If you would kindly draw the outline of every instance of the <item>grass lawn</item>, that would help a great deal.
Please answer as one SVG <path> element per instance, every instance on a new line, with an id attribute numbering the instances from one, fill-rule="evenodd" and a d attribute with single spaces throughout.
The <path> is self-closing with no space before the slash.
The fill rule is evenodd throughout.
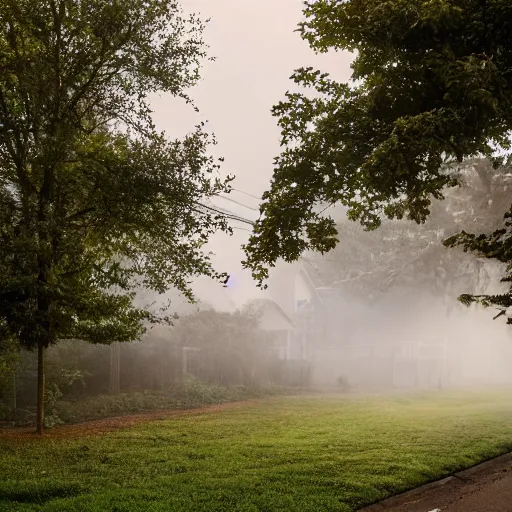
<path id="1" fill-rule="evenodd" d="M 0 437 L 0 511 L 106 511 L 110 512 L 165 511 L 273 511 L 350 511 L 512 449 L 512 393 L 445 393 L 385 398 L 311 397 L 272 398 L 213 413 L 195 412 L 93 437 L 62 439 L 17 440 Z"/>

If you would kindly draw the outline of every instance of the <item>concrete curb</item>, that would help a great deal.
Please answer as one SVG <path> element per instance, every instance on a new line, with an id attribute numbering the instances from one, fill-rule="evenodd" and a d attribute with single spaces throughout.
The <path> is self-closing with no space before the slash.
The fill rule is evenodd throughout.
<path id="1" fill-rule="evenodd" d="M 437 481 L 432 482 L 398 495 L 392 497 L 362 509 L 358 512 L 391 512 L 397 510 L 408 510 L 407 506 L 417 504 L 423 501 L 426 505 L 429 501 L 435 500 L 435 496 L 440 493 L 456 494 L 465 486 L 473 485 L 481 478 L 487 478 L 494 475 L 506 473 L 512 469 L 512 452 L 478 464 L 469 468 Z M 436 508 L 425 509 L 425 512 Z"/>

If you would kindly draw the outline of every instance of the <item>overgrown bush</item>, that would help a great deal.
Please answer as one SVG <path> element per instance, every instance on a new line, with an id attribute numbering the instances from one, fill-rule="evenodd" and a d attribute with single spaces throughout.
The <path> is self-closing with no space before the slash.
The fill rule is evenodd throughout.
<path id="1" fill-rule="evenodd" d="M 88 420 L 155 410 L 170 410 L 189 409 L 198 407 L 232 402 L 290 393 L 289 388 L 275 387 L 260 388 L 245 386 L 226 387 L 208 384 L 193 378 L 189 378 L 184 381 L 176 384 L 166 391 L 150 391 L 127 393 L 122 393 L 118 395 L 99 395 L 72 401 L 58 401 L 55 407 L 55 412 L 59 419 L 66 423 L 74 423 Z"/>
<path id="2" fill-rule="evenodd" d="M 177 320 L 173 327 L 156 327 L 141 342 L 119 344 L 117 352 L 108 346 L 90 344 L 75 340 L 64 341 L 49 348 L 46 355 L 46 425 L 51 426 L 59 423 L 153 409 L 186 408 L 245 399 L 263 395 L 276 392 L 276 387 L 306 387 L 309 379 L 307 366 L 300 362 L 289 362 L 278 360 L 266 341 L 265 333 L 259 330 L 257 318 L 247 313 L 220 313 L 210 310 Z M 12 369 L 2 371 L 0 378 L 8 379 L 2 387 L 5 396 L 0 395 L 0 419 L 26 424 L 34 420 L 37 358 L 36 353 L 24 351 L 17 355 L 16 389 L 9 388 L 13 373 Z M 109 396 L 116 373 L 112 371 L 112 362 L 118 358 L 120 367 L 119 388 L 121 394 Z M 16 396 L 17 410 L 11 407 Z"/>
<path id="3" fill-rule="evenodd" d="M 351 386 L 348 381 L 344 376 L 339 376 L 336 380 L 337 386 L 339 390 L 343 392 L 347 392 L 351 390 Z"/>
<path id="4" fill-rule="evenodd" d="M 19 349 L 13 340 L 9 338 L 0 339 L 0 401 L 11 401 L 12 406 L 12 400 L 9 400 L 12 396 L 14 382 L 13 377 L 19 366 L 20 360 L 20 354 Z"/>

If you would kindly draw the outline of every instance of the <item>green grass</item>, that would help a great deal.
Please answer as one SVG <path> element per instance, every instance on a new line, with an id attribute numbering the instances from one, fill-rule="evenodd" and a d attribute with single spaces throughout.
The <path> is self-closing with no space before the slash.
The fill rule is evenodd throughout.
<path id="1" fill-rule="evenodd" d="M 51 439 L 20 441 L 0 439 L 0 511 L 108 511 L 112 512 L 193 511 L 301 511 L 349 511 L 477 463 L 512 449 L 512 395 L 505 393 L 447 393 L 385 398 L 307 397 L 268 398 L 257 403 L 213 413 L 192 412 L 188 415 L 158 421 L 100 436 L 73 440 Z"/>

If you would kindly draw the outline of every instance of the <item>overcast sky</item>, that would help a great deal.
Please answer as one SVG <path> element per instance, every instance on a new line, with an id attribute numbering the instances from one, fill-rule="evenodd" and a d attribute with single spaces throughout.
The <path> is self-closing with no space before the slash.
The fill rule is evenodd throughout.
<path id="1" fill-rule="evenodd" d="M 220 141 L 214 152 L 225 158 L 222 173 L 236 175 L 235 188 L 259 197 L 267 189 L 272 175 L 272 160 L 279 152 L 279 131 L 270 110 L 294 84 L 288 79 L 295 68 L 310 66 L 329 72 L 339 80 L 349 80 L 351 55 L 347 53 L 336 53 L 316 56 L 294 30 L 302 17 L 302 0 L 182 0 L 183 7 L 188 11 L 200 14 L 202 18 L 212 18 L 204 37 L 217 61 L 206 63 L 202 73 L 201 83 L 190 92 L 201 111 L 200 115 L 193 112 L 190 108 L 167 97 L 155 98 L 153 102 L 157 127 L 175 136 L 190 130 L 201 120 L 208 120 L 210 128 Z M 240 274 L 242 254 L 239 248 L 249 235 L 247 231 L 237 230 L 235 235 L 228 240 L 223 236 L 215 237 L 211 244 L 219 269 L 234 273 L 238 288 L 253 288 L 247 277 Z M 257 212 L 218 198 L 216 204 L 246 218 L 256 219 Z M 258 200 L 234 191 L 231 198 L 257 208 Z"/>

